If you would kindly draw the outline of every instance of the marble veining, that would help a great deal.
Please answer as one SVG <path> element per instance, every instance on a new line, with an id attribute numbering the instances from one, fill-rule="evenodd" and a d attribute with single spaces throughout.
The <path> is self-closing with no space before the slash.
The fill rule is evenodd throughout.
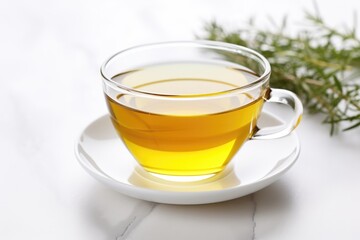
<path id="1" fill-rule="evenodd" d="M 250 198 L 253 205 L 253 209 L 251 218 L 253 226 L 252 227 L 252 233 L 251 240 L 255 240 L 256 238 L 256 218 L 257 204 L 255 197 L 255 194 L 251 194 L 251 198 Z"/>
<path id="2" fill-rule="evenodd" d="M 111 232 L 118 232 L 113 236 L 109 236 L 109 240 L 111 239 L 120 240 L 141 239 L 139 238 L 134 238 L 130 235 L 134 232 L 136 232 L 136 228 L 139 227 L 144 219 L 150 216 L 159 204 L 150 202 L 143 201 L 139 201 L 139 202 L 133 209 L 132 213 L 124 220 L 113 226 L 114 227 L 111 228 L 115 230 Z M 252 224 L 248 225 L 251 226 L 251 231 L 249 235 L 250 240 L 256 240 L 256 218 L 257 204 L 255 194 L 252 194 L 248 197 L 246 197 L 251 204 L 247 206 L 251 211 L 249 215 L 245 216 L 244 220 Z M 187 207 L 191 208 L 194 206 L 181 206 L 181 208 L 187 208 Z M 156 239 L 152 238 L 151 233 L 149 233 L 148 239 Z M 226 205 L 231 202 L 235 200 L 225 202 Z M 223 205 L 224 203 L 219 203 L 215 205 Z M 210 206 L 211 204 L 207 205 Z"/>
<path id="3" fill-rule="evenodd" d="M 156 208 L 157 204 L 155 203 L 148 202 L 144 201 L 140 201 L 138 205 L 134 208 L 132 214 L 124 221 L 119 223 L 119 225 L 113 227 L 117 229 L 118 233 L 115 237 L 110 239 L 123 240 L 127 239 L 128 235 L 139 225 L 144 218 L 145 218 Z"/>

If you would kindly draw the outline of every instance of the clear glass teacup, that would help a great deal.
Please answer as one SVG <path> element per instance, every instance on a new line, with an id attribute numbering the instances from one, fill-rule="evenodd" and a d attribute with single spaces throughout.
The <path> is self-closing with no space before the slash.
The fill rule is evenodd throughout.
<path id="1" fill-rule="evenodd" d="M 271 71 L 269 62 L 260 54 L 248 48 L 227 43 L 207 41 L 187 41 L 183 42 L 168 42 L 144 45 L 127 49 L 112 56 L 100 67 L 103 80 L 103 87 L 112 122 L 121 139 L 134 157 L 145 170 L 152 173 L 176 176 L 194 176 L 214 174 L 222 171 L 247 140 L 280 138 L 287 135 L 299 124 L 302 114 L 302 104 L 295 94 L 286 90 L 269 88 L 269 79 Z M 292 110 L 286 114 L 291 116 L 283 128 L 258 128 L 257 121 L 261 114 L 264 101 L 266 104 L 275 102 L 290 106 Z"/>

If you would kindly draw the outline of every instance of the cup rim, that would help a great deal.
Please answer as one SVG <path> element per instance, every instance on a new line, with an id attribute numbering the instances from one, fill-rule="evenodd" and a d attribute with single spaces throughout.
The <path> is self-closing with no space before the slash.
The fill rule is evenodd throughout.
<path id="1" fill-rule="evenodd" d="M 146 97 L 175 98 L 175 99 L 184 98 L 188 99 L 209 97 L 216 97 L 220 95 L 225 95 L 233 93 L 240 93 L 249 91 L 260 86 L 269 79 L 271 72 L 271 68 L 270 64 L 266 58 L 261 54 L 254 50 L 247 47 L 242 46 L 234 44 L 217 41 L 203 40 L 193 40 L 191 41 L 173 41 L 159 42 L 143 44 L 127 48 L 123 50 L 119 51 L 107 58 L 100 68 L 100 73 L 104 81 L 112 87 L 119 88 L 124 91 L 132 95 L 138 95 Z M 226 51 L 239 54 L 239 52 L 244 52 L 251 56 L 255 57 L 261 60 L 264 66 L 264 72 L 254 81 L 246 85 L 234 88 L 224 91 L 214 92 L 216 93 L 193 95 L 174 95 L 159 93 L 150 92 L 139 90 L 126 86 L 115 81 L 106 72 L 106 68 L 109 63 L 115 58 L 120 55 L 131 51 L 136 50 L 143 48 L 145 49 L 147 48 L 159 46 L 170 46 L 172 45 L 189 45 L 206 47 L 206 46 L 221 50 L 226 50 Z"/>

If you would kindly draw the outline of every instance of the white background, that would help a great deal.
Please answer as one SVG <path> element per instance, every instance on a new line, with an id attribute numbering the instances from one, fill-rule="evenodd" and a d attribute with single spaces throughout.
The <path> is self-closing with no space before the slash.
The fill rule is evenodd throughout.
<path id="1" fill-rule="evenodd" d="M 52 1 L 44 0 L 23 1 L 0 0 L 0 109 L 2 113 L 0 119 L 0 239 L 115 239 L 119 230 L 132 216 L 145 215 L 151 204 L 118 194 L 99 184 L 81 169 L 73 154 L 73 145 L 76 137 L 85 125 L 106 112 L 99 74 L 99 67 L 106 57 L 123 48 L 145 43 L 172 40 L 192 40 L 196 34 L 201 34 L 205 22 L 215 19 L 229 28 L 240 26 L 251 16 L 255 16 L 261 26 L 268 26 L 267 15 L 279 21 L 284 15 L 288 15 L 291 29 L 296 29 L 302 22 L 304 9 L 313 10 L 313 1 L 265 0 L 221 0 L 143 1 L 99 0 L 95 1 L 75 0 Z M 158 205 L 154 211 L 119 239 L 338 239 L 358 239 L 360 218 L 360 129 L 329 138 L 328 127 L 320 124 L 322 116 L 311 116 L 306 114 L 298 131 L 302 144 L 302 151 L 298 164 L 278 182 L 252 196 L 214 205 L 185 207 L 164 205 Z M 360 12 L 360 1 L 350 0 L 335 1 L 317 0 L 323 17 L 332 25 L 340 28 L 353 22 L 353 12 Z M 256 229 L 251 222 L 254 198 L 256 202 Z"/>

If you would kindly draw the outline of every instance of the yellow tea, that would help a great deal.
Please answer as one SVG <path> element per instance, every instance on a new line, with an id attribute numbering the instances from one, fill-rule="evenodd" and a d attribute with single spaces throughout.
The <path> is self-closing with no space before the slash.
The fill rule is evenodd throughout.
<path id="1" fill-rule="evenodd" d="M 233 94 L 220 94 L 248 84 L 258 78 L 256 75 L 246 69 L 211 64 L 193 63 L 176 63 L 172 64 L 156 65 L 113 76 L 112 80 L 135 90 L 152 94 L 156 97 L 138 94 L 130 95 L 120 94 L 112 96 L 108 93 L 106 97 L 113 123 L 119 135 L 129 150 L 141 165 L 148 171 L 161 174 L 178 175 L 201 175 L 215 173 L 221 171 L 242 145 L 254 132 L 255 124 L 263 103 L 262 97 L 254 99 L 249 92 Z"/>

